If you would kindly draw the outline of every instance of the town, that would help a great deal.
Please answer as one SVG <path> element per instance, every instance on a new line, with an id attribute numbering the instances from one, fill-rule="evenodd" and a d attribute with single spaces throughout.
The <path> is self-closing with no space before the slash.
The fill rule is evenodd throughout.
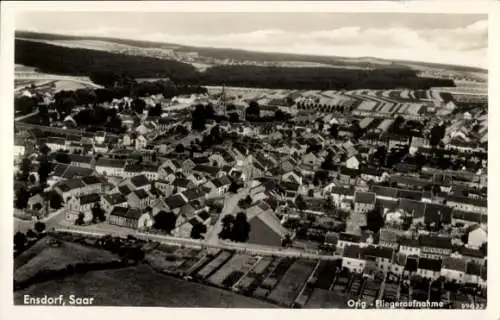
<path id="1" fill-rule="evenodd" d="M 14 255 L 23 261 L 15 269 L 15 286 L 23 288 L 34 279 L 31 255 L 45 245 L 70 247 L 69 251 L 79 251 L 75 246 L 100 247 L 122 254 L 148 265 L 157 272 L 229 291 L 283 307 L 306 308 L 348 308 L 348 301 L 363 301 L 363 306 L 375 307 L 376 302 L 437 301 L 449 308 L 463 308 L 463 304 L 486 307 L 487 269 L 487 98 L 483 95 L 450 93 L 437 90 L 281 90 L 252 88 L 179 86 L 166 79 L 140 82 L 128 78 L 113 86 L 59 88 L 55 80 L 35 84 L 19 80 L 15 98 Z"/>

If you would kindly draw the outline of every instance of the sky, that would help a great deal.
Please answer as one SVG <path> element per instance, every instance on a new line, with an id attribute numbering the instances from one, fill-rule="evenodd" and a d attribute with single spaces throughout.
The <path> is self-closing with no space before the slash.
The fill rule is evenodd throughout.
<path id="1" fill-rule="evenodd" d="M 167 12 L 55 12 L 20 12 L 15 16 L 17 30 L 64 34 L 112 37 L 164 42 L 205 47 L 230 48 L 272 52 L 294 53 L 356 57 L 371 57 L 432 62 L 481 67 L 487 69 L 488 27 L 487 15 L 471 14 L 361 13 L 229 13 L 220 12 L 208 13 L 185 12 L 179 13 Z"/>

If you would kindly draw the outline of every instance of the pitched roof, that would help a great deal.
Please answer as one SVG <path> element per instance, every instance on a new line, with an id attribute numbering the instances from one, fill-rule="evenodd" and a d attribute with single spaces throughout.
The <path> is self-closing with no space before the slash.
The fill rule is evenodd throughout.
<path id="1" fill-rule="evenodd" d="M 399 207 L 400 209 L 413 215 L 414 218 L 419 218 L 424 216 L 425 210 L 427 204 L 424 202 L 406 199 L 400 199 L 399 203 Z"/>
<path id="2" fill-rule="evenodd" d="M 341 241 L 352 242 L 357 243 L 361 241 L 361 236 L 354 234 L 352 234 L 343 232 L 339 234 L 339 241 Z"/>
<path id="3" fill-rule="evenodd" d="M 119 159 L 103 158 L 99 158 L 96 162 L 96 166 L 108 167 L 119 168 L 124 168 L 126 162 L 123 160 Z"/>
<path id="4" fill-rule="evenodd" d="M 466 273 L 470 275 L 477 275 L 477 276 L 481 275 L 481 265 L 478 264 L 473 262 L 468 262 L 470 263 L 467 263 Z"/>
<path id="5" fill-rule="evenodd" d="M 189 200 L 187 201 L 191 201 L 202 197 L 207 193 L 201 188 L 197 187 L 195 188 L 191 188 L 184 191 L 181 193 Z"/>
<path id="6" fill-rule="evenodd" d="M 98 194 L 91 194 L 87 195 L 84 195 L 80 196 L 79 201 L 80 199 L 80 205 L 85 205 L 91 203 L 95 203 L 100 201 L 100 195 Z"/>
<path id="7" fill-rule="evenodd" d="M 212 176 L 216 176 L 219 172 L 220 170 L 221 169 L 215 166 L 211 166 L 202 164 L 198 164 L 191 170 L 195 171 L 208 174 Z"/>
<path id="8" fill-rule="evenodd" d="M 464 246 L 465 247 L 461 247 L 459 252 L 460 252 L 461 255 L 468 257 L 476 258 L 480 258 L 480 259 L 484 258 L 484 254 L 478 249 L 468 248 Z"/>
<path id="9" fill-rule="evenodd" d="M 134 192 L 138 198 L 142 200 L 143 199 L 145 199 L 149 197 L 149 195 L 146 191 L 142 189 L 137 189 L 139 190 L 135 190 Z"/>
<path id="10" fill-rule="evenodd" d="M 406 259 L 406 262 L 405 269 L 411 271 L 416 271 L 418 268 L 419 260 L 418 262 L 418 257 L 414 257 L 410 256 Z"/>
<path id="11" fill-rule="evenodd" d="M 363 259 L 362 256 L 362 250 L 359 246 L 355 245 L 349 245 L 345 247 L 343 251 L 343 257 L 347 258 L 358 259 Z"/>
<path id="12" fill-rule="evenodd" d="M 385 247 L 368 246 L 368 247 L 363 248 L 363 255 L 365 258 L 368 257 L 372 257 L 388 259 L 392 259 L 392 258 L 394 251 L 393 249 Z"/>
<path id="13" fill-rule="evenodd" d="M 108 194 L 103 196 L 103 197 L 110 205 L 114 205 L 127 202 L 127 200 L 123 194 L 119 193 L 116 193 L 112 194 Z"/>
<path id="14" fill-rule="evenodd" d="M 445 269 L 454 270 L 462 272 L 466 272 L 467 261 L 459 258 L 445 257 L 443 261 L 443 263 L 442 268 Z"/>
<path id="15" fill-rule="evenodd" d="M 150 182 L 145 175 L 141 174 L 142 175 L 133 176 L 135 177 L 130 178 L 131 183 L 136 187 L 141 187 L 149 184 Z"/>
<path id="16" fill-rule="evenodd" d="M 420 235 L 419 240 L 420 246 L 423 247 L 430 247 L 446 249 L 450 249 L 452 248 L 451 239 L 450 237 L 442 236 L 441 236 Z"/>
<path id="17" fill-rule="evenodd" d="M 453 208 L 433 203 L 428 203 L 425 209 L 424 216 L 424 223 L 438 223 L 440 222 L 446 224 L 450 224 L 452 220 L 452 216 Z"/>
<path id="18" fill-rule="evenodd" d="M 409 238 L 401 237 L 398 241 L 401 247 L 402 246 L 403 246 L 415 248 L 419 248 L 420 246 L 420 244 L 418 240 L 417 239 L 413 239 Z"/>
<path id="19" fill-rule="evenodd" d="M 175 194 L 177 195 L 174 195 L 165 199 L 165 201 L 166 205 L 171 209 L 174 209 L 179 208 L 186 204 L 187 203 L 183 197 L 179 194 Z"/>
<path id="20" fill-rule="evenodd" d="M 376 200 L 376 196 L 375 193 L 370 192 L 366 192 L 358 191 L 355 194 L 355 202 L 358 203 L 371 204 L 375 204 Z"/>
<path id="21" fill-rule="evenodd" d="M 61 191 L 66 192 L 70 191 L 75 189 L 82 188 L 85 186 L 82 181 L 81 179 L 77 178 L 76 179 L 72 179 L 66 180 L 61 182 L 56 185 Z"/>
<path id="22" fill-rule="evenodd" d="M 396 243 L 398 242 L 398 234 L 395 232 L 391 230 L 387 229 L 380 229 L 379 234 L 379 242 L 383 242 Z"/>
<path id="23" fill-rule="evenodd" d="M 440 271 L 442 266 L 442 260 L 423 258 L 419 258 L 418 263 L 418 268 L 421 269 L 435 271 Z"/>
<path id="24" fill-rule="evenodd" d="M 94 176 L 86 176 L 81 179 L 82 181 L 85 185 L 89 185 L 100 184 L 101 182 L 98 177 Z"/>
<path id="25" fill-rule="evenodd" d="M 230 185 L 231 184 L 231 180 L 226 176 L 222 176 L 212 180 L 212 183 L 218 188 L 223 186 Z"/>

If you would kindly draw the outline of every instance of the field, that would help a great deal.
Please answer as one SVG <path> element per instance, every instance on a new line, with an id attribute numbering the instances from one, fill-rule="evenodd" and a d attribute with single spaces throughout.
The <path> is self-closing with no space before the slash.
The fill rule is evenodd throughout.
<path id="1" fill-rule="evenodd" d="M 305 260 L 303 261 L 296 261 L 288 270 L 281 279 L 276 288 L 272 291 L 270 295 L 268 296 L 270 300 L 286 306 L 290 306 L 295 300 L 311 274 L 317 262 L 317 261 L 310 260 L 310 261 Z"/>
<path id="2" fill-rule="evenodd" d="M 330 291 L 322 289 L 315 289 L 312 295 L 306 304 L 305 308 L 346 308 L 346 304 L 343 299 L 345 299 L 343 295 L 337 291 Z"/>
<path id="3" fill-rule="evenodd" d="M 94 297 L 95 305 L 100 306 L 136 306 L 193 307 L 248 308 L 275 308 L 276 306 L 227 291 L 181 280 L 171 277 L 158 274 L 146 265 L 134 266 L 116 270 L 92 271 L 82 275 L 74 275 L 63 279 L 36 284 L 26 289 L 15 292 L 14 297 L 15 304 L 22 304 L 23 296 L 27 294 L 38 296 L 63 294 L 67 296 L 76 292 L 81 296 Z"/>
<path id="4" fill-rule="evenodd" d="M 248 266 L 252 266 L 257 260 L 258 258 L 240 254 L 234 256 L 216 272 L 208 279 L 209 282 L 218 286 L 222 285 L 225 279 L 232 274 L 234 275 L 231 277 L 236 277 L 236 274 L 233 274 L 233 270 L 234 271 L 244 272 L 240 276 L 240 277 L 248 270 Z M 231 282 L 226 282 L 227 284 Z"/>
<path id="5" fill-rule="evenodd" d="M 16 269 L 14 272 L 14 281 L 23 281 L 33 276 L 43 270 L 59 270 L 64 268 L 69 265 L 73 265 L 79 263 L 89 263 L 121 261 L 116 255 L 104 250 L 91 248 L 68 242 L 62 242 L 61 247 L 53 247 L 49 246 L 46 239 L 42 239 L 36 244 L 18 257 L 15 263 Z"/>

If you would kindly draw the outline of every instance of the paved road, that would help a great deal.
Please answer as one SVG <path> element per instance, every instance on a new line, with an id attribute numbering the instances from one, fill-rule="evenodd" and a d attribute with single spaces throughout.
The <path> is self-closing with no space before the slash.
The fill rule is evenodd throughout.
<path id="1" fill-rule="evenodd" d="M 310 253 L 306 253 L 300 250 L 292 249 L 284 249 L 276 247 L 262 246 L 250 244 L 244 244 L 221 241 L 216 245 L 204 240 L 198 240 L 146 233 L 131 229 L 123 228 L 113 228 L 113 230 L 107 230 L 91 226 L 79 227 L 81 226 L 70 226 L 66 227 L 55 227 L 54 232 L 66 232 L 86 236 L 96 236 L 101 237 L 107 235 L 122 237 L 129 235 L 142 239 L 155 241 L 169 245 L 203 248 L 213 248 L 229 250 L 235 250 L 243 253 L 266 256 L 276 256 L 302 258 L 308 259 L 331 260 L 336 260 L 340 258 L 339 256 L 327 255 L 322 255 Z"/>
<path id="2" fill-rule="evenodd" d="M 52 213 L 48 216 L 38 221 L 45 223 L 47 230 L 58 227 L 61 220 L 63 220 L 65 216 L 65 212 L 66 212 L 65 208 L 62 208 Z M 34 229 L 34 225 L 36 221 L 32 221 L 17 219 L 19 218 L 14 217 L 14 232 L 20 231 L 24 233 L 30 229 Z"/>

